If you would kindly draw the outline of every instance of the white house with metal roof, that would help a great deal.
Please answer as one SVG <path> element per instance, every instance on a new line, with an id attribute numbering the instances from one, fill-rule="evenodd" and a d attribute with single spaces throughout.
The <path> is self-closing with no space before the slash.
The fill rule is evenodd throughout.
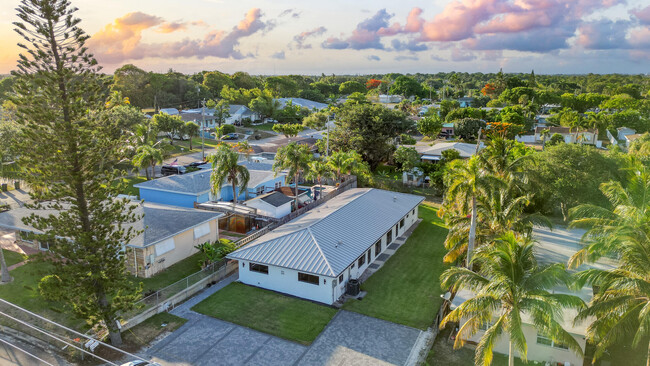
<path id="1" fill-rule="evenodd" d="M 423 201 L 424 197 L 376 189 L 360 188 L 346 191 L 318 207 L 262 236 L 249 244 L 231 253 L 226 257 L 239 261 L 239 280 L 243 283 L 331 305 L 344 294 L 349 279 L 358 279 L 373 261 L 397 238 L 410 228 L 417 220 L 419 204 Z"/>

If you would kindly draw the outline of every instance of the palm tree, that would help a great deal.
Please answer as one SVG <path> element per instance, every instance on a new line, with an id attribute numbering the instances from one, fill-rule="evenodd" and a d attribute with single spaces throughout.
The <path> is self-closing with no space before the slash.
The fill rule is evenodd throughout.
<path id="1" fill-rule="evenodd" d="M 328 178 L 333 177 L 333 173 L 328 165 L 324 161 L 316 160 L 309 163 L 309 170 L 306 175 L 307 179 L 317 180 L 319 187 L 319 198 L 322 198 L 322 178 Z"/>
<path id="2" fill-rule="evenodd" d="M 328 159 L 327 163 L 335 173 L 337 180 L 340 184 L 343 173 L 348 170 L 349 162 L 349 157 L 347 153 L 342 151 L 337 151 L 332 153 Z"/>
<path id="3" fill-rule="evenodd" d="M 470 264 L 472 252 L 475 246 L 476 236 L 477 197 L 482 194 L 486 194 L 490 185 L 493 185 L 500 180 L 495 177 L 486 175 L 480 166 L 478 158 L 475 156 L 466 161 L 460 160 L 455 160 L 450 163 L 448 173 L 445 178 L 448 189 L 441 209 L 438 214 L 443 216 L 454 211 L 460 215 L 467 215 L 471 213 L 471 220 L 468 240 L 466 250 L 466 262 L 468 266 Z"/>
<path id="4" fill-rule="evenodd" d="M 231 149 L 229 145 L 225 144 L 221 144 L 217 148 L 215 153 L 209 156 L 208 160 L 212 162 L 212 167 L 211 182 L 213 195 L 217 196 L 226 181 L 232 186 L 233 196 L 233 203 L 236 204 L 238 199 L 237 188 L 241 192 L 246 190 L 250 177 L 250 173 L 246 167 L 238 164 L 239 154 Z"/>
<path id="5" fill-rule="evenodd" d="M 301 174 L 309 170 L 309 164 L 313 156 L 308 146 L 304 144 L 298 144 L 293 142 L 278 149 L 273 166 L 273 170 L 277 173 L 287 168 L 288 172 L 287 179 L 292 176 L 295 187 L 295 207 L 298 208 L 298 182 Z"/>
<path id="6" fill-rule="evenodd" d="M 610 182 L 601 184 L 601 190 L 611 203 L 611 209 L 590 205 L 580 205 L 569 211 L 573 220 L 570 226 L 588 229 L 583 238 L 587 244 L 570 259 L 569 266 L 576 267 L 586 262 L 592 262 L 605 255 L 614 255 L 619 258 L 618 265 L 614 270 L 591 269 L 581 272 L 580 277 L 583 282 L 590 282 L 597 290 L 587 309 L 581 312 L 575 321 L 580 321 L 592 316 L 597 318 L 587 329 L 587 336 L 598 344 L 594 358 L 599 358 L 609 346 L 623 342 L 627 342 L 626 337 L 634 334 L 632 347 L 640 347 L 642 341 L 648 341 L 650 334 L 650 170 L 638 162 L 633 162 L 633 168 L 629 169 L 629 175 L 625 186 L 619 182 Z M 650 344 L 647 349 L 646 365 L 650 365 Z"/>
<path id="7" fill-rule="evenodd" d="M 186 122 L 183 128 L 183 134 L 184 134 L 188 135 L 189 139 L 189 146 L 190 152 L 193 149 L 192 140 L 195 136 L 198 136 L 200 128 L 199 127 L 196 123 L 192 121 L 187 121 L 189 122 Z"/>
<path id="8" fill-rule="evenodd" d="M 525 361 L 527 353 L 527 344 L 522 325 L 522 315 L 529 315 L 534 328 L 557 343 L 565 345 L 578 354 L 583 354 L 579 343 L 560 325 L 563 310 L 567 308 L 583 309 L 584 302 L 575 296 L 550 292 L 554 287 L 560 285 L 568 285 L 569 277 L 563 264 L 539 265 L 534 255 L 534 242 L 528 238 L 517 237 L 512 231 L 497 239 L 491 246 L 480 247 L 471 261 L 480 269 L 477 273 L 462 267 L 454 267 L 447 270 L 441 276 L 442 286 L 454 292 L 462 289 L 471 291 L 474 297 L 468 299 L 447 315 L 440 324 L 441 328 L 450 322 L 464 322 L 457 335 L 454 347 L 461 348 L 465 340 L 474 335 L 480 327 L 489 324 L 476 349 L 475 365 L 490 365 L 493 357 L 493 349 L 499 337 L 504 333 L 509 339 L 509 366 L 513 366 L 515 350 Z"/>
<path id="9" fill-rule="evenodd" d="M 148 144 L 139 146 L 136 151 L 135 155 L 132 159 L 132 163 L 136 168 L 140 169 L 144 169 L 148 181 L 149 180 L 155 178 L 155 168 L 156 164 L 161 164 L 163 160 L 163 154 L 161 149 L 157 147 L 157 143 L 155 144 L 150 143 Z M 151 176 L 146 168 L 151 167 Z"/>
<path id="10" fill-rule="evenodd" d="M 551 223 L 545 216 L 535 213 L 525 213 L 525 208 L 529 203 L 530 196 L 513 194 L 514 190 L 497 180 L 489 189 L 483 190 L 477 198 L 477 219 L 474 249 L 490 243 L 497 238 L 509 231 L 514 231 L 524 236 L 530 237 L 534 224 L 551 228 Z M 448 252 L 443 258 L 446 263 L 453 263 L 466 253 L 468 246 L 469 234 L 471 227 L 471 216 L 455 207 L 445 213 L 445 219 L 449 232 L 444 244 Z"/>
<path id="11" fill-rule="evenodd" d="M 528 176 L 524 173 L 523 164 L 526 159 L 531 156 L 526 149 L 521 149 L 520 145 L 516 141 L 498 137 L 494 137 L 488 141 L 487 145 L 480 153 L 478 157 L 481 167 L 487 174 L 493 175 L 519 188 L 528 182 Z"/>

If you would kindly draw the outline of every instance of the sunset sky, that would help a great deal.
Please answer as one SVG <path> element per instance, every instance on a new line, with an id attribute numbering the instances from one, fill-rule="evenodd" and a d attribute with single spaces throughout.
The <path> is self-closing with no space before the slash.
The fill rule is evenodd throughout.
<path id="1" fill-rule="evenodd" d="M 72 4 L 78 7 L 83 29 L 92 36 L 88 44 L 107 73 L 126 63 L 131 63 L 147 70 L 165 71 L 170 68 L 187 73 L 203 70 L 244 71 L 254 74 L 303 74 L 468 71 L 495 72 L 501 67 L 507 72 L 566 73 L 650 73 L 650 7 L 647 0 L 544 0 L 375 1 L 195 0 L 72 0 Z M 14 68 L 18 52 L 18 37 L 12 30 L 18 0 L 1 0 L 0 5 L 0 73 L 7 73 Z"/>

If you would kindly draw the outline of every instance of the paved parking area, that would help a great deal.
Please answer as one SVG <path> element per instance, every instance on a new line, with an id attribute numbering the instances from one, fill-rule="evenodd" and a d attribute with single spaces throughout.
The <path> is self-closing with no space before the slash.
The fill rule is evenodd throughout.
<path id="1" fill-rule="evenodd" d="M 190 321 L 149 349 L 147 353 L 155 361 L 163 365 L 269 365 L 308 365 L 312 366 L 329 365 L 405 365 L 418 339 L 424 333 L 419 330 L 346 311 L 340 311 L 311 346 L 305 346 L 244 327 L 193 312 L 185 313 Z"/>

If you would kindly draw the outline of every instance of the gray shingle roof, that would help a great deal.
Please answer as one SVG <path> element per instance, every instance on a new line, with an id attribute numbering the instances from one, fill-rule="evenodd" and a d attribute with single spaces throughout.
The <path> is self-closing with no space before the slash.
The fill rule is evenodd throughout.
<path id="1" fill-rule="evenodd" d="M 193 195 L 199 195 L 210 191 L 210 178 L 211 170 L 200 170 L 192 173 L 177 175 L 173 175 L 159 178 L 137 184 L 133 187 L 140 188 L 168 191 L 184 194 Z"/>
<path id="2" fill-rule="evenodd" d="M 211 168 L 186 174 L 178 175 L 173 175 L 147 181 L 134 185 L 134 187 L 148 189 L 174 192 L 182 194 L 195 195 L 205 194 L 211 190 L 210 183 Z M 274 172 L 270 171 L 249 169 L 250 177 L 248 188 L 254 188 L 274 178 Z"/>
<path id="3" fill-rule="evenodd" d="M 217 212 L 200 210 L 189 208 L 165 205 L 154 203 L 146 202 L 135 210 L 136 215 L 144 215 L 143 219 L 135 223 L 124 225 L 124 227 L 133 227 L 138 231 L 143 231 L 140 235 L 134 238 L 129 244 L 135 246 L 148 246 L 208 221 L 215 219 L 223 215 Z M 0 227 L 16 230 L 31 231 L 37 231 L 30 226 L 23 223 L 22 219 L 34 213 L 40 216 L 45 216 L 51 214 L 57 215 L 57 211 L 51 210 L 30 210 L 24 207 L 0 213 Z"/>
<path id="4" fill-rule="evenodd" d="M 292 269 L 324 276 L 334 277 L 340 274 L 408 213 L 423 201 L 424 197 L 376 189 L 350 189 L 324 204 L 264 235 L 242 248 L 228 255 L 230 259 L 244 260 Z"/>

